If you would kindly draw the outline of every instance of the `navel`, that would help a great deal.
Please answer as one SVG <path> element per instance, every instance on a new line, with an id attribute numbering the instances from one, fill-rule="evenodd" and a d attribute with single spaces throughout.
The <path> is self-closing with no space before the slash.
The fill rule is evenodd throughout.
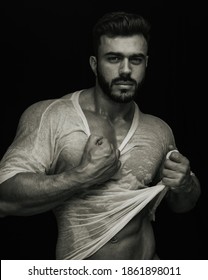
<path id="1" fill-rule="evenodd" d="M 119 240 L 117 236 L 115 235 L 114 237 L 110 239 L 110 243 L 112 243 L 113 244 L 118 242 Z"/>

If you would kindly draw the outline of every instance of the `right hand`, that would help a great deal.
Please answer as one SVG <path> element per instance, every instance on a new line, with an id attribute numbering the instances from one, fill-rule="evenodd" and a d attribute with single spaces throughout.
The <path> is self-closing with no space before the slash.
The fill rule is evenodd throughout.
<path id="1" fill-rule="evenodd" d="M 84 173 L 86 180 L 91 182 L 91 185 L 100 184 L 108 180 L 117 172 L 121 165 L 119 158 L 120 154 L 119 150 L 114 147 L 108 140 L 108 139 L 102 136 L 90 135 L 83 152 L 83 154 L 80 162 L 79 167 Z"/>

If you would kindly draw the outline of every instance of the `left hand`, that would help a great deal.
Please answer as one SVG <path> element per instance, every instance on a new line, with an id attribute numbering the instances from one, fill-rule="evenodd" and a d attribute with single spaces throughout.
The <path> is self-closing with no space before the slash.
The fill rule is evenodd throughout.
<path id="1" fill-rule="evenodd" d="M 184 192 L 188 191 L 191 184 L 191 180 L 192 180 L 190 173 L 190 163 L 188 159 L 180 153 L 177 151 L 173 151 L 168 158 L 165 159 L 162 171 L 162 181 L 164 185 L 168 187 L 173 191 L 178 193 L 180 192 Z M 170 151 L 173 149 L 172 145 L 171 147 L 170 145 Z"/>

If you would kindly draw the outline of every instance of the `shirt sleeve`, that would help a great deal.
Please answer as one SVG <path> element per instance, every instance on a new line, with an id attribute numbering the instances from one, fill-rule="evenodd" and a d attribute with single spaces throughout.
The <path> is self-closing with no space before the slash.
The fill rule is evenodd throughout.
<path id="1" fill-rule="evenodd" d="M 17 174 L 21 172 L 46 173 L 49 169 L 53 159 L 55 149 L 55 145 L 56 133 L 57 129 L 56 127 L 57 121 L 51 109 L 53 101 L 44 101 L 38 102 L 30 106 L 22 115 L 19 121 L 16 134 L 14 140 L 7 150 L 0 162 L 0 183 L 1 183 Z"/>

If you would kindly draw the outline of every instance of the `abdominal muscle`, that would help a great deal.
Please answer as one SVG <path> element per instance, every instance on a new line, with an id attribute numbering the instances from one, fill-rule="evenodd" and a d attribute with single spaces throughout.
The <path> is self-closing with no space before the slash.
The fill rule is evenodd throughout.
<path id="1" fill-rule="evenodd" d="M 145 209 L 137 215 L 117 234 L 113 238 L 94 254 L 86 259 L 90 260 L 146 260 L 155 259 L 155 242 L 154 235 L 151 223 Z"/>

